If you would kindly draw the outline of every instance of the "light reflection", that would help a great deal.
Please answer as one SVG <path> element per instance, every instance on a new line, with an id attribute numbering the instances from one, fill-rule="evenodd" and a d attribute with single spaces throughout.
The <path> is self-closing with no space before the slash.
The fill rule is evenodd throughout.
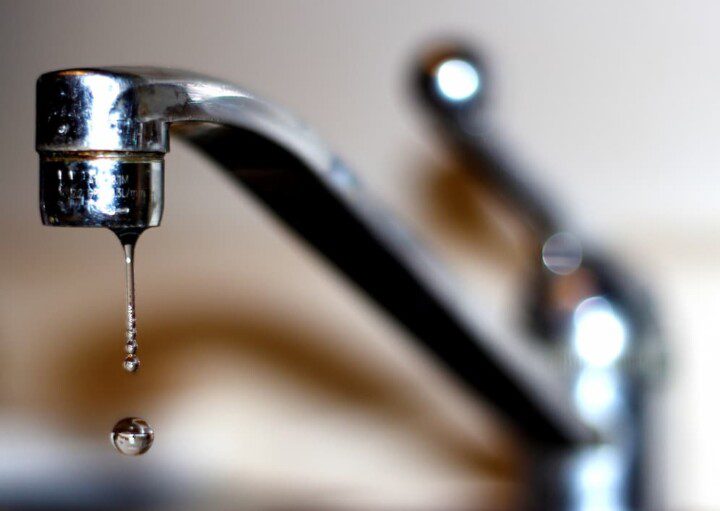
<path id="1" fill-rule="evenodd" d="M 87 121 L 88 126 L 86 136 L 88 146 L 97 149 L 114 149 L 121 146 L 119 131 L 117 127 L 120 120 L 120 113 L 114 108 L 120 93 L 120 84 L 114 78 L 97 74 L 88 74 L 82 78 L 92 93 L 92 108 L 87 110 L 90 117 Z"/>
<path id="2" fill-rule="evenodd" d="M 621 404 L 621 380 L 616 370 L 604 368 L 586 368 L 579 373 L 574 388 L 574 398 L 577 409 L 585 420 L 597 426 L 610 426 L 616 417 Z"/>
<path id="3" fill-rule="evenodd" d="M 210 98 L 228 98 L 249 97 L 248 95 L 239 91 L 233 86 L 222 84 L 198 82 L 191 82 L 187 84 L 187 93 L 190 101 L 197 102 L 202 102 L 207 100 Z"/>
<path id="4" fill-rule="evenodd" d="M 482 85 L 480 76 L 476 67 L 464 60 L 458 59 L 452 59 L 444 62 L 437 68 L 436 75 L 436 85 L 439 93 L 445 98 L 455 102 L 466 101 L 476 95 L 480 89 Z"/>
<path id="5" fill-rule="evenodd" d="M 99 159 L 93 162 L 94 169 L 89 173 L 93 183 L 91 189 L 92 194 L 89 198 L 89 207 L 108 215 L 114 215 L 116 212 L 116 186 L 115 169 L 116 161 L 109 159 Z"/>
<path id="6" fill-rule="evenodd" d="M 572 340 L 574 349 L 577 355 L 582 361 L 591 366 L 602 367 L 610 365 L 618 360 L 625 348 L 627 339 L 627 327 L 622 317 L 608 301 L 602 297 L 595 296 L 587 299 L 580 303 L 574 311 Z"/>
<path id="7" fill-rule="evenodd" d="M 583 256 L 583 251 L 582 246 L 578 238 L 572 234 L 567 232 L 559 232 L 547 239 L 542 248 L 542 259 L 545 266 L 554 273 L 560 275 L 568 275 L 576 271 L 582 262 Z"/>
<path id="8" fill-rule="evenodd" d="M 575 499 L 572 511 L 628 511 L 622 503 L 622 482 L 624 478 L 625 464 L 622 454 L 617 448 L 609 446 L 603 446 L 596 448 L 591 448 L 579 455 L 575 462 L 573 474 L 573 487 Z"/>

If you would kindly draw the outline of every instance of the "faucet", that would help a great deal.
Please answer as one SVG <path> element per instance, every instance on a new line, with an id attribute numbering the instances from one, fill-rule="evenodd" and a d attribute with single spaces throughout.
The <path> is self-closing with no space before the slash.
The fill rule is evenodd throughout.
<path id="1" fill-rule="evenodd" d="M 604 433 L 582 418 L 572 403 L 574 398 L 550 351 L 498 326 L 465 305 L 441 266 L 395 218 L 371 196 L 345 164 L 329 150 L 309 128 L 282 109 L 237 86 L 193 73 L 166 69 L 118 67 L 62 70 L 41 75 L 37 83 L 36 147 L 40 163 L 40 212 L 44 225 L 60 227 L 104 227 L 113 230 L 123 240 L 135 240 L 145 229 L 160 226 L 163 206 L 164 155 L 168 152 L 171 131 L 209 158 L 252 193 L 296 235 L 311 246 L 370 299 L 405 328 L 412 338 L 460 381 L 468 391 L 489 404 L 532 445 L 553 446 L 586 445 Z"/>
<path id="2" fill-rule="evenodd" d="M 574 386 L 575 410 L 602 433 L 602 440 L 591 445 L 576 445 L 569 449 L 539 449 L 534 509 L 573 510 L 601 508 L 614 511 L 658 509 L 657 487 L 649 492 L 648 483 L 654 476 L 647 443 L 652 425 L 649 404 L 652 392 L 663 375 L 666 355 L 664 341 L 651 298 L 644 288 L 612 259 L 571 232 L 558 207 L 527 178 L 494 138 L 493 127 L 487 116 L 488 92 L 488 74 L 482 58 L 463 44 L 452 43 L 433 47 L 419 60 L 415 75 L 415 90 L 436 129 L 460 167 L 502 199 L 507 209 L 521 221 L 531 242 L 532 274 L 526 293 L 528 327 L 534 339 L 554 349 L 562 359 L 573 362 L 565 367 L 570 386 Z"/>

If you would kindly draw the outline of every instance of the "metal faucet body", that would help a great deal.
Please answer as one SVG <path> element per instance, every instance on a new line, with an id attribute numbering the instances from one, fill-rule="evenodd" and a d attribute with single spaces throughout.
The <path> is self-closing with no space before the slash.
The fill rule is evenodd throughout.
<path id="1" fill-rule="evenodd" d="M 107 227 L 133 236 L 161 222 L 163 199 L 163 157 L 169 148 L 169 133 L 171 129 L 222 167 L 392 317 L 470 390 L 496 408 L 523 436 L 545 444 L 570 444 L 592 438 L 597 434 L 577 416 L 571 405 L 572 395 L 542 348 L 517 338 L 469 310 L 441 268 L 391 214 L 369 195 L 345 165 L 303 124 L 283 110 L 234 85 L 191 73 L 150 68 L 106 68 L 57 71 L 40 76 L 37 86 L 37 147 L 40 157 L 40 206 L 43 223 L 54 226 Z"/>
<path id="2" fill-rule="evenodd" d="M 282 110 L 234 86 L 191 73 L 150 68 L 105 68 L 60 71 L 43 75 L 37 82 L 37 101 L 36 146 L 41 158 L 41 213 L 44 224 L 63 226 L 107 227 L 115 229 L 143 229 L 160 225 L 163 204 L 163 156 L 169 149 L 169 128 L 177 123 L 192 123 L 181 131 L 196 146 L 227 164 L 245 162 L 250 166 L 270 166 L 284 155 L 295 158 L 309 169 L 328 171 L 334 168 L 331 154 L 310 131 Z M 236 148 L 223 147 L 224 143 L 234 144 Z M 260 140 L 271 141 L 261 148 Z M 267 144 L 275 144 L 272 151 Z"/>
<path id="3" fill-rule="evenodd" d="M 602 442 L 560 450 L 538 445 L 533 509 L 574 510 L 599 508 L 615 511 L 636 511 L 656 509 L 659 503 L 648 492 L 649 481 L 653 476 L 647 444 L 651 422 L 648 412 L 653 391 L 662 375 L 666 357 L 664 341 L 650 295 L 636 280 L 610 258 L 573 235 L 558 207 L 532 184 L 494 138 L 494 131 L 487 114 L 488 74 L 481 58 L 462 45 L 450 44 L 427 53 L 417 70 L 415 91 L 425 106 L 436 129 L 462 167 L 504 200 L 508 208 L 527 228 L 533 256 L 532 275 L 527 291 L 527 319 L 534 339 L 544 342 L 568 363 L 561 365 L 575 394 L 574 405 L 583 418 L 601 432 Z M 447 80 L 448 68 L 454 71 L 454 82 Z M 458 90 L 458 84 L 475 85 Z"/>

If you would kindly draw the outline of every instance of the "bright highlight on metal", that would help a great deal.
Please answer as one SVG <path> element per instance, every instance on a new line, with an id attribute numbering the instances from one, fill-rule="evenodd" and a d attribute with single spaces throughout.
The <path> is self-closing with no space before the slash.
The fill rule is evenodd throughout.
<path id="1" fill-rule="evenodd" d="M 575 310 L 573 317 L 573 344 L 576 354 L 582 361 L 590 366 L 599 367 L 606 367 L 617 361 L 625 350 L 628 334 L 625 322 L 613 306 L 604 298 L 596 296 L 587 299 L 580 303 Z"/>
<path id="2" fill-rule="evenodd" d="M 612 426 L 613 420 L 617 420 L 617 415 L 622 402 L 622 391 L 620 377 L 617 371 L 612 368 L 586 368 L 580 372 L 575 383 L 574 394 L 575 403 L 583 418 L 591 424 L 605 429 Z"/>
<path id="3" fill-rule="evenodd" d="M 481 79 L 477 70 L 474 66 L 465 60 L 457 59 L 444 61 L 437 69 L 436 74 L 436 83 L 437 89 L 441 96 L 452 101 L 457 102 L 465 101 L 475 96 L 482 86 Z"/>
<path id="4" fill-rule="evenodd" d="M 575 501 L 571 507 L 572 511 L 628 511 L 627 507 L 623 505 L 622 495 L 623 491 L 622 484 L 626 468 L 622 454 L 616 447 L 602 446 L 595 448 L 590 448 L 579 456 L 575 463 L 573 474 L 573 490 Z"/>

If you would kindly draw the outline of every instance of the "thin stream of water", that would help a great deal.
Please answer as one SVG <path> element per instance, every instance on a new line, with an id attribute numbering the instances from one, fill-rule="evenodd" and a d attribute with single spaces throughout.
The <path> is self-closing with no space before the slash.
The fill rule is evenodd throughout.
<path id="1" fill-rule="evenodd" d="M 135 240 L 123 243 L 123 249 L 125 257 L 126 291 L 126 330 L 125 351 L 127 355 L 122 363 L 125 370 L 131 373 L 135 372 L 139 368 L 140 362 L 136 354 L 138 346 L 137 337 L 135 300 L 134 269 L 134 258 Z"/>
<path id="2" fill-rule="evenodd" d="M 116 230 L 115 232 L 122 244 L 125 264 L 126 290 L 126 329 L 124 350 L 126 355 L 123 361 L 123 369 L 132 374 L 138 370 L 140 363 L 136 353 L 138 348 L 135 299 L 134 260 L 135 245 L 141 231 Z M 145 453 L 152 445 L 154 438 L 154 431 L 144 419 L 133 417 L 127 417 L 117 422 L 110 435 L 111 443 L 120 453 L 131 456 L 137 456 Z"/>

